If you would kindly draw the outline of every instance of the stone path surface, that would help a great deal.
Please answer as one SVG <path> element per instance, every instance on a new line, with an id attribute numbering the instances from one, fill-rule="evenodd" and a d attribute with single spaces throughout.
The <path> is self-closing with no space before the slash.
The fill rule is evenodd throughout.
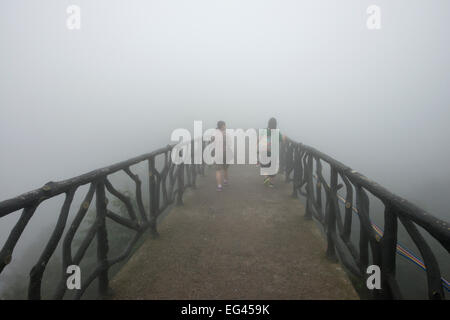
<path id="1" fill-rule="evenodd" d="M 339 264 L 329 262 L 325 256 L 326 244 L 315 222 L 303 219 L 304 207 L 299 200 L 291 197 L 291 184 L 285 184 L 282 174 L 275 179 L 276 188 L 272 189 L 263 185 L 258 166 L 235 165 L 229 168 L 230 185 L 221 192 L 216 192 L 213 168 L 208 168 L 205 177 L 198 177 L 198 189 L 186 191 L 184 198 L 184 206 L 174 207 L 160 223 L 158 229 L 161 236 L 157 239 L 148 239 L 144 243 L 111 281 L 113 299 L 360 299 Z"/>

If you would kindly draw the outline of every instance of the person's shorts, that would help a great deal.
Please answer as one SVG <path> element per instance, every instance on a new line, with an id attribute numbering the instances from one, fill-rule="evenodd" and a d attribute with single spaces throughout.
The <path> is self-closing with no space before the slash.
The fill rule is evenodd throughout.
<path id="1" fill-rule="evenodd" d="M 260 167 L 264 168 L 268 168 L 271 167 L 271 161 L 270 161 L 266 164 L 264 164 L 260 163 Z M 269 151 L 267 151 L 267 156 L 270 157 L 271 157 L 271 152 Z"/>
<path id="2" fill-rule="evenodd" d="M 271 167 L 271 162 L 270 162 L 266 164 L 264 164 L 260 163 L 260 167 L 264 168 L 268 168 Z"/>
<path id="3" fill-rule="evenodd" d="M 214 164 L 216 170 L 226 170 L 229 166 L 229 164 L 216 164 L 218 163 Z"/>
<path id="4" fill-rule="evenodd" d="M 260 163 L 260 167 L 263 168 L 270 168 L 272 166 L 272 162 L 270 161 L 266 164 L 264 164 Z M 275 176 L 278 172 L 274 174 L 262 174 L 264 175 Z M 269 150 L 267 153 L 268 158 L 269 157 L 271 156 L 271 152 Z"/>

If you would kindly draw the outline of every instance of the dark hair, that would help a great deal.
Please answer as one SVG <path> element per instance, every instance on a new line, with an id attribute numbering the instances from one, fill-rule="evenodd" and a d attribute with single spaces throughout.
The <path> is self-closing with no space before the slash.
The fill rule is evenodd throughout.
<path id="1" fill-rule="evenodd" d="M 226 125 L 224 121 L 220 120 L 222 121 L 218 121 L 217 124 L 217 129 L 222 129 L 222 127 L 224 127 Z"/>
<path id="2" fill-rule="evenodd" d="M 272 118 L 269 119 L 268 124 L 268 129 L 276 129 L 277 127 L 277 121 L 276 119 L 272 117 Z"/>

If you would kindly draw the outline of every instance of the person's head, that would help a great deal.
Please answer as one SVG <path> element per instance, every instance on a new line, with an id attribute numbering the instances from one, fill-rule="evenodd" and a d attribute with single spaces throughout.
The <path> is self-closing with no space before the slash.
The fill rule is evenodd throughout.
<path id="1" fill-rule="evenodd" d="M 222 121 L 218 121 L 217 124 L 217 129 L 221 130 L 225 130 L 226 126 L 225 122 L 221 120 Z"/>
<path id="2" fill-rule="evenodd" d="M 272 117 L 272 118 L 269 119 L 268 124 L 268 129 L 277 129 L 277 121 L 276 119 Z"/>

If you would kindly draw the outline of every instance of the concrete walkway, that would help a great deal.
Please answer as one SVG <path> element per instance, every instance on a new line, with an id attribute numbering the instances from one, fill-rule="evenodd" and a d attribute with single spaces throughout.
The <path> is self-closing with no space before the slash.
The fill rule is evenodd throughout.
<path id="1" fill-rule="evenodd" d="M 282 175 L 276 179 L 276 190 L 264 186 L 257 166 L 230 166 L 230 185 L 222 192 L 215 191 L 214 169 L 208 167 L 206 177 L 198 177 L 198 189 L 186 192 L 183 207 L 174 207 L 159 225 L 160 239 L 149 239 L 143 244 L 111 282 L 115 299 L 359 299 L 344 272 L 338 264 L 330 263 L 325 257 L 326 244 L 315 222 L 303 219 L 304 207 L 300 201 L 290 197 L 291 184 L 286 184 Z"/>

